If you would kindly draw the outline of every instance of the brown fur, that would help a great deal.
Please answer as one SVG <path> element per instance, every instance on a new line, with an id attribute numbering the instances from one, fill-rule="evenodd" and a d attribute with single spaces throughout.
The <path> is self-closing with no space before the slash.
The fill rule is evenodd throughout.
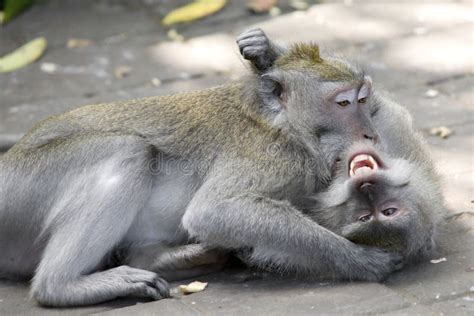
<path id="1" fill-rule="evenodd" d="M 347 63 L 333 58 L 328 58 L 324 59 L 320 56 L 319 45 L 312 43 L 300 43 L 294 45 L 284 54 L 277 59 L 274 63 L 280 68 L 286 70 L 298 70 L 300 71 L 306 69 L 311 71 L 323 80 L 326 81 L 347 81 L 349 82 L 360 79 L 359 71 Z"/>

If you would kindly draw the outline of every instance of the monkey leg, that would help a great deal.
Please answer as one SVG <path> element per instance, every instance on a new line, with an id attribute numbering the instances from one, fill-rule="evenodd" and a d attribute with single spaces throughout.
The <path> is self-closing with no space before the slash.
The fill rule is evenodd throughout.
<path id="1" fill-rule="evenodd" d="M 50 210 L 43 238 L 48 238 L 47 244 L 32 283 L 32 295 L 41 304 L 51 306 L 68 306 L 92 304 L 130 295 L 145 296 L 156 300 L 170 295 L 167 283 L 155 273 L 126 266 L 122 266 L 101 272 L 97 272 L 107 255 L 123 238 L 149 197 L 151 188 L 152 175 L 146 167 L 150 156 L 145 146 L 135 139 L 122 141 L 113 138 L 101 143 L 102 150 L 112 153 L 97 162 L 91 163 L 69 178 L 71 183 L 63 190 Z"/>
<path id="2" fill-rule="evenodd" d="M 170 246 L 162 243 L 137 247 L 133 247 L 128 250 L 123 263 L 129 266 L 155 272 L 167 280 L 170 281 L 185 279 L 220 271 L 225 265 L 229 258 L 228 253 L 221 249 L 207 248 L 201 244 L 192 244 L 176 246 Z"/>
<path id="3" fill-rule="evenodd" d="M 246 247 L 254 248 L 248 262 L 260 266 L 270 266 L 279 269 L 330 275 L 337 279 L 379 281 L 398 268 L 400 258 L 396 254 L 388 253 L 381 249 L 365 247 L 352 243 L 346 239 L 322 227 L 291 206 L 290 202 L 280 201 L 254 194 L 237 194 L 229 198 L 224 192 L 230 188 L 218 184 L 223 180 L 219 179 L 214 184 L 208 183 L 202 186 L 190 204 L 183 218 L 183 227 L 189 232 L 191 236 L 204 243 L 231 249 Z M 227 196 L 223 199 L 218 196 Z"/>

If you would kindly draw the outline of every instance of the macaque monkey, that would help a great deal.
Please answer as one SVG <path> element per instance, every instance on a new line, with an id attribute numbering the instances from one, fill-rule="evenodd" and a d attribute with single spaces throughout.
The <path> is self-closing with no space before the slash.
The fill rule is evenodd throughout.
<path id="1" fill-rule="evenodd" d="M 252 249 L 248 262 L 261 266 L 268 265 L 315 274 L 330 271 L 339 279 L 379 281 L 399 267 L 400 255 L 381 248 L 356 244 L 316 223 L 298 209 L 299 201 L 327 187 L 342 152 L 355 141 L 379 142 L 371 118 L 376 108 L 371 79 L 359 68 L 341 59 L 320 55 L 318 46 L 311 44 L 297 44 L 284 51 L 263 73 L 258 69 L 240 81 L 201 91 L 115 103 L 89 105 L 43 120 L 0 158 L 0 277 L 32 278 L 32 295 L 41 305 L 66 306 L 93 304 L 125 296 L 136 295 L 159 299 L 169 296 L 169 288 L 165 280 L 155 272 L 126 265 L 105 269 L 108 259 L 117 247 L 140 247 L 155 243 L 177 246 L 196 241 L 208 249 Z"/>

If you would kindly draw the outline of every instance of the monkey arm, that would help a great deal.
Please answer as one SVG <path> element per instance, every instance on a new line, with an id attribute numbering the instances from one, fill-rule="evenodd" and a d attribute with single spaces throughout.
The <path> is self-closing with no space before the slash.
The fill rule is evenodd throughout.
<path id="1" fill-rule="evenodd" d="M 275 200 L 259 194 L 247 193 L 224 197 L 218 193 L 222 190 L 217 186 L 207 184 L 203 186 L 192 201 L 183 218 L 183 226 L 191 235 L 206 244 L 229 248 L 249 247 L 253 249 L 248 262 L 256 265 L 278 267 L 285 270 L 293 270 L 319 274 L 328 274 L 340 279 L 378 281 L 397 268 L 398 257 L 380 249 L 364 247 L 354 244 L 347 240 L 318 225 L 293 207 L 289 202 Z"/>

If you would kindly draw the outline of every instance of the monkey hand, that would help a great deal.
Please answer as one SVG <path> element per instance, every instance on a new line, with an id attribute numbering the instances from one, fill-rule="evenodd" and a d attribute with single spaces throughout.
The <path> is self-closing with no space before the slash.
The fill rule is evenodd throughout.
<path id="1" fill-rule="evenodd" d="M 362 281 L 379 282 L 384 280 L 392 273 L 403 268 L 403 258 L 399 253 L 391 252 L 385 249 L 366 246 L 358 246 L 355 256 L 357 259 L 357 263 L 352 265 L 352 269 L 349 274 L 349 279 Z"/>
<path id="2" fill-rule="evenodd" d="M 271 48 L 271 44 L 265 33 L 259 28 L 247 31 L 243 33 L 238 37 L 236 41 L 239 47 L 241 53 L 244 58 L 252 62 L 258 70 L 263 71 L 270 67 L 274 60 Z"/>

